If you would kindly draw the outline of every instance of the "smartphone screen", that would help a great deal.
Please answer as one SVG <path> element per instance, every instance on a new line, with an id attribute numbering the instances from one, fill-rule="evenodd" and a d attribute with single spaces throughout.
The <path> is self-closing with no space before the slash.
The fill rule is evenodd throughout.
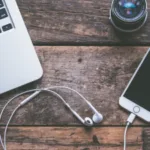
<path id="1" fill-rule="evenodd" d="M 125 90 L 124 97 L 144 108 L 149 111 L 150 111 L 150 50 L 147 55 L 146 56 L 146 57 L 138 70 L 138 71 L 134 77 L 126 91 Z"/>

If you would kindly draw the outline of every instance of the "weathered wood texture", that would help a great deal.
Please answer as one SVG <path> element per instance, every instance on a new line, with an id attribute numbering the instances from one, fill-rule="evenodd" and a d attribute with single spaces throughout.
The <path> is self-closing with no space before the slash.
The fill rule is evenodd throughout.
<path id="1" fill-rule="evenodd" d="M 142 136 L 143 134 L 143 144 L 144 142 L 143 146 L 143 150 L 150 150 L 150 128 L 148 128 L 144 130 Z"/>
<path id="2" fill-rule="evenodd" d="M 112 0 L 33 0 L 35 1 L 27 0 L 17 0 L 20 9 L 31 36 L 34 43 L 37 44 L 71 45 L 96 45 L 94 44 L 103 45 L 129 45 L 127 44 L 134 45 L 138 45 L 140 44 L 144 45 L 146 44 L 150 45 L 150 17 L 149 17 L 146 25 L 139 31 L 135 33 L 128 35 L 116 32 L 112 26 L 109 20 L 109 11 L 111 4 Z M 146 0 L 148 1 L 148 7 L 150 7 L 150 0 Z M 149 11 L 150 14 L 150 10 Z"/>
<path id="3" fill-rule="evenodd" d="M 114 147 L 108 146 L 58 146 L 54 145 L 56 146 L 43 145 L 41 146 L 40 144 L 31 144 L 33 145 L 29 144 L 21 144 L 21 146 L 18 144 L 10 143 L 9 148 L 8 150 L 111 150 L 113 149 L 118 150 L 122 150 L 122 145 L 121 147 L 117 146 L 112 146 Z M 142 150 L 141 146 L 132 146 L 130 147 L 129 145 L 128 150 Z M 38 146 L 40 145 L 40 147 Z M 149 150 L 148 148 L 147 150 Z"/>
<path id="4" fill-rule="evenodd" d="M 123 139 L 124 127 L 109 127 L 94 128 L 88 129 L 84 128 L 68 127 L 35 127 L 37 128 L 31 127 L 10 127 L 7 138 L 8 144 L 7 143 L 8 149 L 9 150 L 31 150 L 29 149 L 36 150 L 89 150 L 113 150 L 111 149 L 122 150 L 123 148 Z M 129 133 L 127 136 L 127 149 L 132 150 L 148 150 L 150 149 L 149 145 L 145 142 L 149 141 L 150 135 L 146 133 L 150 131 L 149 129 L 143 131 L 142 127 L 134 128 L 133 127 L 129 129 Z M 144 135 L 143 137 L 143 133 L 144 131 Z M 149 140 L 145 141 L 145 139 Z M 145 147 L 142 146 L 144 145 Z"/>
<path id="5" fill-rule="evenodd" d="M 42 79 L 38 82 L 29 85 L 9 93 L 0 96 L 0 108 L 2 108 L 7 101 L 7 99 L 16 94 L 26 89 L 42 87 L 48 87 L 54 85 L 63 85 L 71 87 L 77 90 L 83 94 L 104 116 L 104 122 L 100 125 L 124 125 L 129 114 L 119 107 L 118 100 L 119 102 L 119 97 L 123 91 L 136 68 L 147 50 L 147 47 L 64 47 L 52 47 L 44 46 L 42 47 L 36 47 L 36 49 L 43 67 L 44 71 L 44 75 Z M 59 100 L 53 97 L 43 93 L 34 100 L 18 111 L 15 118 L 12 122 L 12 124 L 19 125 L 81 125 L 80 122 L 75 119 L 69 111 L 64 108 L 63 103 Z M 91 112 L 86 104 L 78 97 L 74 94 L 64 90 L 63 91 L 59 91 L 62 95 L 75 110 L 84 117 L 90 116 Z M 5 123 L 10 113 L 17 105 L 19 101 L 15 100 L 17 101 L 12 102 L 7 109 L 3 118 L 3 123 Z M 143 121 L 136 119 L 134 125 L 140 125 L 144 124 Z"/>

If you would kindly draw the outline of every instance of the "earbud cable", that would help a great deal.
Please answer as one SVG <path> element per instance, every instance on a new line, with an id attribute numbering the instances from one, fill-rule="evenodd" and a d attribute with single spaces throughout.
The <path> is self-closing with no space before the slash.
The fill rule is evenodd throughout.
<path id="1" fill-rule="evenodd" d="M 21 103 L 14 109 L 14 110 L 11 115 L 5 127 L 4 136 L 4 145 L 2 141 L 3 140 L 0 140 L 3 148 L 5 150 L 7 150 L 6 143 L 6 139 L 8 127 L 10 123 L 11 120 L 18 109 L 22 106 Z M 40 91 L 46 91 L 51 93 L 58 97 L 62 100 L 65 105 L 67 105 L 67 104 L 63 98 L 62 96 L 61 96 L 57 93 L 51 90 L 48 90 L 44 89 Z M 34 91 L 36 91 L 35 89 Z M 32 91 L 33 93 L 33 90 Z"/>
<path id="2" fill-rule="evenodd" d="M 74 92 L 78 95 L 84 100 L 88 103 L 90 102 L 81 94 L 77 91 L 71 88 L 64 86 L 53 86 L 49 88 L 44 88 L 47 89 L 52 89 L 50 90 L 55 89 L 60 89 L 58 88 L 62 89 L 65 88 L 63 89 L 67 89 Z"/>
<path id="3" fill-rule="evenodd" d="M 4 145 L 3 143 L 4 150 L 7 150 L 6 146 L 6 142 L 7 130 L 10 122 L 16 112 L 20 107 L 22 105 L 18 105 L 14 110 L 11 115 L 6 125 L 4 133 Z"/>
<path id="4" fill-rule="evenodd" d="M 3 114 L 4 111 L 9 103 L 20 96 L 24 95 L 25 94 L 26 94 L 40 90 L 41 89 L 32 89 L 34 90 L 29 90 L 16 95 L 17 96 L 15 96 L 9 100 L 8 101 L 4 106 L 0 114 L 0 121 Z"/>
<path id="5" fill-rule="evenodd" d="M 32 93 L 30 92 L 38 91 L 38 89 L 32 89 L 34 90 L 29 90 L 21 93 L 15 96 L 9 100 L 8 101 L 4 106 L 0 114 L 0 122 L 2 117 L 2 116 L 8 104 L 12 101 L 20 96 L 21 96 L 25 94 Z M 0 136 L 0 142 L 4 150 L 5 150 L 4 146 L 1 135 Z"/>
<path id="6" fill-rule="evenodd" d="M 5 105 L 2 110 L 0 114 L 0 121 L 2 117 L 2 116 L 4 112 L 4 111 L 9 103 L 14 100 L 20 96 L 33 92 L 37 92 L 38 93 L 34 95 L 37 96 L 35 95 L 39 95 L 37 94 L 43 91 L 49 92 L 60 98 L 65 105 L 66 106 L 67 106 L 74 115 L 76 115 L 74 111 L 69 105 L 63 98 L 63 97 L 58 94 L 58 93 L 53 91 L 52 89 L 62 88 L 70 90 L 74 92 L 78 95 L 89 104 L 88 100 L 81 94 L 75 90 L 71 88 L 64 86 L 53 86 L 53 87 L 41 89 L 35 89 L 26 91 L 19 94 L 10 99 Z M 27 101 L 26 100 L 26 99 L 19 104 L 12 113 L 6 125 L 4 133 L 4 143 L 2 140 L 1 134 L 0 137 L 0 142 L 4 150 L 7 150 L 6 145 L 6 140 L 7 130 L 11 120 L 18 109 L 26 103 L 30 101 L 31 100 L 33 100 L 32 99 L 32 98 Z M 81 120 L 82 122 L 82 117 Z M 40 91 L 38 92 L 36 91 Z M 30 96 L 32 97 L 32 95 Z"/>
<path id="7" fill-rule="evenodd" d="M 3 108 L 0 114 L 0 121 L 1 119 L 1 118 L 5 109 L 9 103 L 20 96 L 22 96 L 22 95 L 37 91 L 39 91 L 44 90 L 42 89 L 31 89 L 33 90 L 29 90 L 21 93 L 15 96 L 8 101 Z M 89 103 L 87 99 L 81 94 L 77 91 L 71 88 L 64 86 L 51 86 L 53 87 L 46 88 L 43 89 L 48 90 L 50 89 L 50 90 L 59 88 L 63 89 L 61 88 L 68 89 L 74 92 L 78 95 L 84 100 L 88 103 Z"/>

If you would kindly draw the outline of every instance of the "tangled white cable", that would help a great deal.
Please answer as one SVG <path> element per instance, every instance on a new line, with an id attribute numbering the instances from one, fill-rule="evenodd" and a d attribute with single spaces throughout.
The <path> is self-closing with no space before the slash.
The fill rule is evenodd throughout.
<path id="1" fill-rule="evenodd" d="M 94 123 L 100 123 L 103 119 L 102 113 L 101 115 L 92 104 L 81 94 L 75 90 L 71 88 L 63 86 L 53 86 L 53 87 L 42 89 L 35 89 L 26 91 L 19 94 L 10 99 L 5 105 L 2 110 L 0 114 L 0 121 L 1 119 L 5 109 L 10 102 L 22 95 L 34 92 L 33 94 L 32 94 L 24 100 L 15 108 L 10 117 L 5 127 L 4 136 L 3 141 L 1 136 L 0 135 L 0 140 L 3 150 L 7 150 L 6 143 L 8 142 L 6 141 L 7 131 L 8 127 L 14 115 L 19 108 L 23 106 L 34 98 L 42 92 L 45 91 L 45 92 L 49 92 L 54 95 L 61 99 L 65 106 L 78 118 L 81 122 L 82 123 L 87 126 L 93 126 Z M 76 112 L 72 109 L 68 103 L 64 100 L 62 96 L 60 96 L 57 92 L 53 91 L 53 89 L 57 89 L 59 88 L 63 89 L 62 88 L 70 90 L 74 92 L 80 96 L 88 105 L 93 112 L 94 114 L 92 119 L 91 119 L 88 117 L 87 117 L 84 119 Z"/>

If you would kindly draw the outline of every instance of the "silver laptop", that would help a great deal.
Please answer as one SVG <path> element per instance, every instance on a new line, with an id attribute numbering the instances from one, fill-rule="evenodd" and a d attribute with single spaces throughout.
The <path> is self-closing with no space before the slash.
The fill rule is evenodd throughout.
<path id="1" fill-rule="evenodd" d="M 38 79 L 42 76 L 43 72 L 42 68 L 37 56 L 26 28 L 18 8 L 15 0 L 0 0 L 0 94 L 4 93 L 8 91 L 21 86 L 25 84 L 29 83 Z"/>

